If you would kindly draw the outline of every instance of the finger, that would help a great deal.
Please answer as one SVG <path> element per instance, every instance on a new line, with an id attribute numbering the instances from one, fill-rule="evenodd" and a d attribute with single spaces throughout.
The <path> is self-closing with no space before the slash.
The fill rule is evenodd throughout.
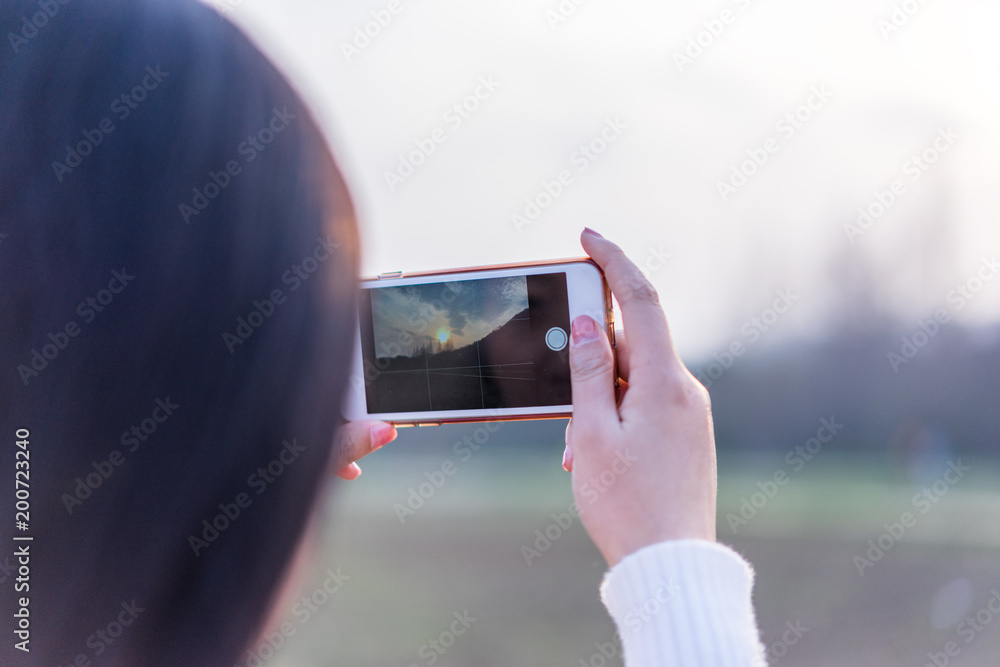
<path id="1" fill-rule="evenodd" d="M 331 467 L 338 474 L 345 471 L 353 463 L 395 439 L 397 433 L 395 427 L 385 422 L 377 421 L 344 422 L 338 429 L 335 437 L 334 448 L 331 459 Z M 352 474 L 349 470 L 345 474 Z"/>
<path id="2" fill-rule="evenodd" d="M 629 361 L 629 350 L 626 335 L 623 329 L 615 328 L 615 352 L 619 379 L 628 380 L 630 364 Z"/>
<path id="3" fill-rule="evenodd" d="M 563 455 L 562 466 L 565 471 L 572 472 L 573 464 L 573 454 L 571 440 L 571 432 L 572 420 L 571 418 L 567 425 L 565 436 L 565 447 Z"/>
<path id="4" fill-rule="evenodd" d="M 676 363 L 676 358 L 666 319 L 655 290 L 640 270 L 623 252 L 619 247 L 591 230 L 585 230 L 581 235 L 581 243 L 587 252 L 604 271 L 610 287 L 621 308 L 624 329 L 628 332 L 630 343 L 631 367 L 663 368 L 664 362 Z"/>
<path id="5" fill-rule="evenodd" d="M 345 480 L 350 481 L 356 479 L 361 476 L 362 471 L 356 462 L 351 462 L 351 463 L 336 471 L 335 470 L 335 475 Z"/>
<path id="6" fill-rule="evenodd" d="M 614 361 L 609 339 L 603 328 L 589 315 L 579 315 L 571 323 L 572 332 L 569 352 L 573 407 L 574 429 L 590 430 L 613 419 L 618 421 L 614 385 Z"/>

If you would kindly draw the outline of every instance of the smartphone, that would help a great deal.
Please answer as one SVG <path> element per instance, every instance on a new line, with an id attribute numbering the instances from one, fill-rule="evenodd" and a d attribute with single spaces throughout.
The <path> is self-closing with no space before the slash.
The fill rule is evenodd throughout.
<path id="1" fill-rule="evenodd" d="M 588 314 L 605 327 L 613 343 L 613 314 L 610 290 L 599 266 L 588 258 L 498 266 L 471 267 L 442 272 L 381 274 L 377 279 L 362 280 L 356 343 L 350 384 L 343 411 L 348 420 L 377 419 L 400 425 L 435 425 L 440 423 L 569 417 L 573 413 L 569 364 L 570 321 L 578 315 Z"/>

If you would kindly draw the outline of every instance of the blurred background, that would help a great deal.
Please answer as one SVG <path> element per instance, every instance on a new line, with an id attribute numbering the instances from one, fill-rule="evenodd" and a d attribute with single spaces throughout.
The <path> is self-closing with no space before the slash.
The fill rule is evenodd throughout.
<path id="1" fill-rule="evenodd" d="M 771 0 L 658 3 L 650 0 L 438 1 L 213 0 L 212 4 L 256 39 L 311 102 L 350 184 L 362 222 L 364 272 L 421 270 L 581 255 L 578 232 L 588 225 L 621 244 L 657 286 L 682 357 L 712 393 L 720 462 L 719 538 L 747 556 L 758 570 L 755 603 L 772 665 L 997 665 L 1000 648 L 1000 368 L 1000 200 L 996 197 L 1000 140 L 1000 4 L 983 0 L 848 0 L 834 4 Z M 242 662 L 290 665 L 620 665 L 614 629 L 596 594 L 605 566 L 577 520 L 564 517 L 573 497 L 560 465 L 565 421 L 403 429 L 397 442 L 364 462 L 362 479 L 333 490 L 322 528 L 323 549 L 303 592 L 310 603 L 287 611 L 294 634 Z M 317 593 L 339 567 L 341 586 L 331 597 Z"/>

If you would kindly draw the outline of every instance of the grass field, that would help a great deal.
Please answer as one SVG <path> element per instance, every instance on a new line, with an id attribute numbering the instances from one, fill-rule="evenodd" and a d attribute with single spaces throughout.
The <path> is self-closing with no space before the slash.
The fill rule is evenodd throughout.
<path id="1" fill-rule="evenodd" d="M 362 479 L 339 486 L 329 499 L 321 553 L 302 595 L 317 591 L 329 568 L 346 576 L 340 589 L 308 616 L 290 614 L 288 623 L 296 631 L 265 664 L 280 667 L 323 665 L 476 667 L 622 664 L 619 657 L 606 662 L 601 652 L 616 652 L 614 627 L 596 595 L 605 565 L 577 519 L 564 528 L 552 517 L 566 511 L 572 501 L 568 476 L 559 469 L 560 451 L 549 446 L 542 455 L 504 450 L 503 441 L 523 435 L 515 425 L 506 425 L 466 461 L 455 454 L 451 444 L 477 427 L 444 427 L 416 435 L 403 432 L 399 442 L 365 461 Z M 764 641 L 772 647 L 771 664 L 816 666 L 922 666 L 954 640 L 959 653 L 947 664 L 1000 666 L 1000 615 L 980 612 L 980 625 L 958 625 L 986 607 L 994 589 L 1000 594 L 1000 480 L 997 464 L 977 463 L 924 514 L 913 504 L 914 486 L 888 480 L 876 465 L 819 457 L 794 475 L 763 505 L 758 485 L 784 466 L 780 460 L 735 461 L 722 455 L 720 462 L 719 538 L 747 556 L 758 572 L 755 601 Z M 854 560 L 908 510 L 917 521 L 861 577 Z M 734 535 L 726 517 L 739 512 L 743 498 L 763 506 Z M 406 505 L 409 490 L 421 491 L 430 497 L 402 523 L 393 505 Z M 528 564 L 521 548 L 545 546 L 536 531 L 557 537 Z M 798 624 L 801 636 L 793 646 L 781 643 L 787 623 Z M 447 459 L 455 465 L 452 474 L 435 475 Z M 431 494 L 427 474 L 444 483 Z M 552 425 L 543 438 L 561 437 Z"/>

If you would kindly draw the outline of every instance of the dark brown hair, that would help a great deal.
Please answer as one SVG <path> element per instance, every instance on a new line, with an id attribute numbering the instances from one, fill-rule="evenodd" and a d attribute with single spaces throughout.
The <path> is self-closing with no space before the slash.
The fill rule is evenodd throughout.
<path id="1" fill-rule="evenodd" d="M 321 133 L 293 89 L 245 36 L 211 9 L 190 0 L 76 0 L 45 5 L 19 0 L 4 3 L 2 27 L 25 39 L 6 41 L 0 61 L 0 344 L 0 482 L 3 523 L 0 565 L 22 543 L 30 548 L 30 591 L 2 596 L 5 664 L 71 664 L 80 654 L 101 665 L 232 665 L 254 639 L 301 535 L 325 471 L 347 378 L 356 310 L 357 236 L 350 198 Z M 27 429 L 30 454 L 30 523 L 31 542 L 12 543 L 15 457 L 18 429 Z M 30 598 L 31 657 L 11 648 L 20 596 Z"/>

